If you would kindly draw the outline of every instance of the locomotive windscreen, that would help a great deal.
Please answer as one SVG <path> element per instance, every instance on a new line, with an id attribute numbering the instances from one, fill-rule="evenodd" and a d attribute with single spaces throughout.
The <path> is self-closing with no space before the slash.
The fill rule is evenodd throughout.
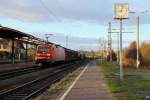
<path id="1" fill-rule="evenodd" d="M 46 46 L 42 47 L 38 47 L 38 51 L 49 51 L 47 50 L 51 49 Z"/>

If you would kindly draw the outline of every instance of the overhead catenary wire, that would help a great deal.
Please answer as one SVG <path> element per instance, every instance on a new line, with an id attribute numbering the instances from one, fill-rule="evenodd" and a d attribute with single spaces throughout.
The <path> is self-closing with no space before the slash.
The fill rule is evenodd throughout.
<path id="1" fill-rule="evenodd" d="M 61 22 L 61 19 L 54 13 L 53 12 L 44 2 L 43 0 L 39 0 L 41 4 L 47 11 L 49 15 L 54 17 L 58 22 Z"/>

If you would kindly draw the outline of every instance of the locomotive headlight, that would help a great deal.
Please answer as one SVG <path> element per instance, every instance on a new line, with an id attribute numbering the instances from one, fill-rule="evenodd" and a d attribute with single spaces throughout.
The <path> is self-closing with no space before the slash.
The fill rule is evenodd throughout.
<path id="1" fill-rule="evenodd" d="M 50 56 L 52 54 L 47 54 L 47 56 Z"/>

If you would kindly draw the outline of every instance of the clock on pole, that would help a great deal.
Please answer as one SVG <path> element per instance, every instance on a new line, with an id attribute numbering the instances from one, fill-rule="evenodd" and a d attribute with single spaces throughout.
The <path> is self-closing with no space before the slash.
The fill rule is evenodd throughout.
<path id="1" fill-rule="evenodd" d="M 122 80 L 124 75 L 123 74 L 123 66 L 122 61 L 123 63 L 123 56 L 122 51 L 123 53 L 122 48 L 122 21 L 123 19 L 127 19 L 128 17 L 129 6 L 128 3 L 116 3 L 114 7 L 114 12 L 115 10 L 114 14 L 114 18 L 118 20 L 120 20 L 120 55 L 119 60 L 120 58 L 119 62 L 120 60 L 120 79 Z"/>
<path id="2" fill-rule="evenodd" d="M 115 19 L 127 19 L 128 17 L 129 6 L 128 3 L 116 3 L 115 6 Z"/>

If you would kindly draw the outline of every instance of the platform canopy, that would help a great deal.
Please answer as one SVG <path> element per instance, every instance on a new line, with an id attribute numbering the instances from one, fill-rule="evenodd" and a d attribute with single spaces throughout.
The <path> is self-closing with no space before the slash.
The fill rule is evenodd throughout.
<path id="1" fill-rule="evenodd" d="M 31 43 L 38 44 L 46 42 L 47 41 L 41 40 L 43 39 L 38 38 L 26 33 L 16 30 L 11 28 L 0 26 L 0 38 L 11 39 L 19 40 L 22 41 Z"/>
<path id="2" fill-rule="evenodd" d="M 27 34 L 17 30 L 6 27 L 0 26 L 0 37 L 3 38 L 11 39 L 15 38 L 28 37 L 32 37 L 32 35 Z"/>

